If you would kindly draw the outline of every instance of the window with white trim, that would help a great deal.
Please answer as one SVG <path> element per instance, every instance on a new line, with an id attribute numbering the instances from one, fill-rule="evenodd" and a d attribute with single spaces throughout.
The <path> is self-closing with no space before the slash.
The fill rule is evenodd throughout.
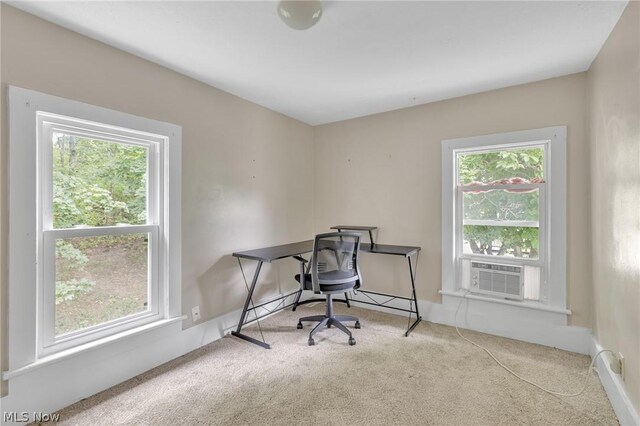
<path id="1" fill-rule="evenodd" d="M 443 294 L 471 292 L 488 300 L 492 298 L 520 300 L 524 303 L 552 306 L 562 310 L 566 309 L 565 174 L 566 127 L 555 127 L 534 130 L 443 141 L 442 159 L 443 163 Z"/>
<path id="2" fill-rule="evenodd" d="M 10 347 L 10 368 L 16 368 L 57 352 L 150 326 L 180 318 L 180 127 L 10 86 L 10 239 L 9 284 L 11 310 L 9 316 L 9 328 L 14 332 Z"/>
<path id="3" fill-rule="evenodd" d="M 42 165 L 38 183 L 40 204 L 41 233 L 40 240 L 43 258 L 40 307 L 40 339 L 43 353 L 73 345 L 162 318 L 160 302 L 164 298 L 158 261 L 161 256 L 163 219 L 161 208 L 163 189 L 163 162 L 166 137 L 38 111 L 37 115 L 39 156 Z"/>
<path id="4" fill-rule="evenodd" d="M 545 243 L 547 230 L 545 225 L 546 203 L 545 160 L 547 156 L 547 143 L 523 143 L 495 148 L 473 148 L 456 150 L 456 249 L 462 276 L 470 279 L 461 279 L 461 288 L 488 294 L 502 294 L 534 300 L 546 299 L 545 282 L 540 283 L 540 275 L 544 276 L 546 257 Z M 497 280 L 486 285 L 474 275 L 478 271 L 471 268 L 474 263 L 493 264 L 504 266 L 512 265 L 523 268 L 523 288 L 516 288 L 515 281 Z M 507 286 L 513 281 L 513 289 Z"/>

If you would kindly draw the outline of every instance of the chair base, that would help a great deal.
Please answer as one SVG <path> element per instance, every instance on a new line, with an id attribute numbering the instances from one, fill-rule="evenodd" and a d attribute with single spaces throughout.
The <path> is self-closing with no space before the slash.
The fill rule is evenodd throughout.
<path id="1" fill-rule="evenodd" d="M 298 330 L 303 328 L 302 322 L 318 322 L 309 334 L 309 338 L 308 343 L 310 346 L 315 344 L 313 337 L 316 333 L 325 327 L 329 328 L 334 326 L 349 336 L 349 344 L 354 346 L 356 342 L 351 332 L 342 322 L 347 322 L 354 321 L 356 330 L 361 327 L 358 317 L 343 315 L 333 315 L 333 302 L 331 294 L 327 294 L 327 307 L 325 315 L 317 315 L 300 318 L 297 326 Z"/>

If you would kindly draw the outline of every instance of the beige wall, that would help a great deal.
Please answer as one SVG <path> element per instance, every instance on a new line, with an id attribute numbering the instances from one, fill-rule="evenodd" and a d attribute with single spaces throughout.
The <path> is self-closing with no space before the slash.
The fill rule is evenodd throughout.
<path id="1" fill-rule="evenodd" d="M 640 410 L 640 3 L 631 1 L 588 72 L 590 104 L 592 191 L 592 263 L 594 294 L 594 331 L 602 346 L 623 354 L 626 359 L 626 386 L 636 410 Z"/>
<path id="2" fill-rule="evenodd" d="M 308 238 L 312 231 L 312 157 L 313 129 L 307 125 L 198 82 L 162 67 L 62 28 L 3 4 L 1 8 L 1 62 L 2 106 L 6 107 L 6 86 L 14 85 L 183 126 L 182 244 L 183 312 L 190 313 L 193 305 L 200 305 L 202 321 L 242 307 L 245 293 L 237 263 L 230 255 L 233 251 Z M 293 262 L 280 267 L 266 268 L 265 279 L 276 281 L 279 275 L 293 277 L 297 265 Z M 7 147 L 6 114 L 2 114 L 2 182 L 6 182 L 6 151 Z M 6 293 L 6 238 L 2 238 L 1 295 Z M 2 235 L 6 235 L 6 185 L 2 185 Z M 6 299 L 2 297 L 2 330 L 6 327 Z M 6 340 L 2 339 L 2 361 L 6 361 Z"/>
<path id="3" fill-rule="evenodd" d="M 347 223 L 379 226 L 379 243 L 418 245 L 423 248 L 420 258 L 417 285 L 418 298 L 440 302 L 438 291 L 441 287 L 441 140 L 561 125 L 568 125 L 567 149 L 568 161 L 568 304 L 573 313 L 569 323 L 580 326 L 591 326 L 591 280 L 589 266 L 590 247 L 589 230 L 589 150 L 586 115 L 586 74 L 573 75 L 449 100 L 317 127 L 314 146 L 315 182 L 315 231 L 321 231 L 332 225 Z M 408 277 L 405 264 L 392 259 L 371 256 L 364 258 L 367 286 L 399 292 L 406 290 Z"/>
<path id="4" fill-rule="evenodd" d="M 446 139 L 559 125 L 568 125 L 568 294 L 572 325 L 593 326 L 602 344 L 623 352 L 627 358 L 627 383 L 637 408 L 640 404 L 639 285 L 640 186 L 639 87 L 639 4 L 631 3 L 588 74 L 582 73 L 313 128 L 153 64 L 6 6 L 0 4 L 2 108 L 0 179 L 0 271 L 0 364 L 6 369 L 6 257 L 7 213 L 6 161 L 7 139 L 5 99 L 8 83 L 183 126 L 183 312 L 198 304 L 205 319 L 239 308 L 244 294 L 236 262 L 229 255 L 233 250 L 302 239 L 338 223 L 370 224 L 380 226 L 379 242 L 422 245 L 418 277 L 418 298 L 439 302 L 440 274 L 441 186 L 440 141 Z M 407 289 L 406 263 L 370 255 L 364 259 L 367 284 L 375 288 L 401 292 Z M 290 275 L 297 265 L 267 268 L 266 279 L 275 282 Z M 591 289 L 591 227 L 593 231 L 593 273 L 595 301 Z M 588 111 L 591 119 L 591 160 L 589 154 Z M 590 181 L 590 160 L 594 175 Z"/>
<path id="5" fill-rule="evenodd" d="M 6 201 L 7 197 L 6 184 L 6 167 L 3 165 L 7 154 L 5 143 L 0 143 L 0 371 L 6 371 L 8 366 L 7 361 L 8 348 L 7 343 L 7 312 L 6 305 L 7 295 L 6 275 L 7 260 L 7 240 L 6 236 L 7 226 Z M 7 117 L 4 99 L 5 91 L 3 87 L 0 91 L 1 100 L 0 98 L 0 141 L 7 140 Z M 4 41 L 4 36 L 0 26 L 0 82 L 2 75 L 2 68 L 1 47 Z M 0 397 L 7 395 L 7 382 L 0 380 Z M 4 9 L 0 3 L 0 25 L 2 22 L 3 11 Z"/>

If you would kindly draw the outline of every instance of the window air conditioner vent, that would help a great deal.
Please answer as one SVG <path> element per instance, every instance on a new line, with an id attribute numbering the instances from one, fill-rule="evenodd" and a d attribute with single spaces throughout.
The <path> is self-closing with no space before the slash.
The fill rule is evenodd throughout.
<path id="1" fill-rule="evenodd" d="M 506 298 L 523 300 L 523 283 L 524 267 L 522 266 L 501 264 L 471 261 L 470 286 L 470 291 L 498 296 Z"/>

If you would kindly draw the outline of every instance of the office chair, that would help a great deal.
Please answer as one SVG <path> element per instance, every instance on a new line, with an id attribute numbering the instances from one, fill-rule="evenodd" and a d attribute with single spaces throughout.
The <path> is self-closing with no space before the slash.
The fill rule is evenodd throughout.
<path id="1" fill-rule="evenodd" d="M 342 321 L 355 321 L 355 328 L 360 329 L 360 323 L 358 317 L 341 315 L 334 315 L 332 295 L 354 290 L 360 287 L 361 277 L 358 266 L 358 257 L 360 238 L 360 233 L 338 232 L 315 235 L 314 245 L 310 268 L 310 273 L 304 274 L 304 280 L 299 273 L 294 277 L 301 285 L 304 290 L 312 290 L 317 294 L 326 294 L 326 314 L 300 318 L 296 328 L 303 329 L 302 322 L 319 322 L 310 332 L 308 342 L 310 346 L 315 344 L 313 337 L 316 333 L 325 327 L 335 326 L 349 336 L 349 345 L 355 345 L 355 341 L 350 330 L 343 325 Z"/>

